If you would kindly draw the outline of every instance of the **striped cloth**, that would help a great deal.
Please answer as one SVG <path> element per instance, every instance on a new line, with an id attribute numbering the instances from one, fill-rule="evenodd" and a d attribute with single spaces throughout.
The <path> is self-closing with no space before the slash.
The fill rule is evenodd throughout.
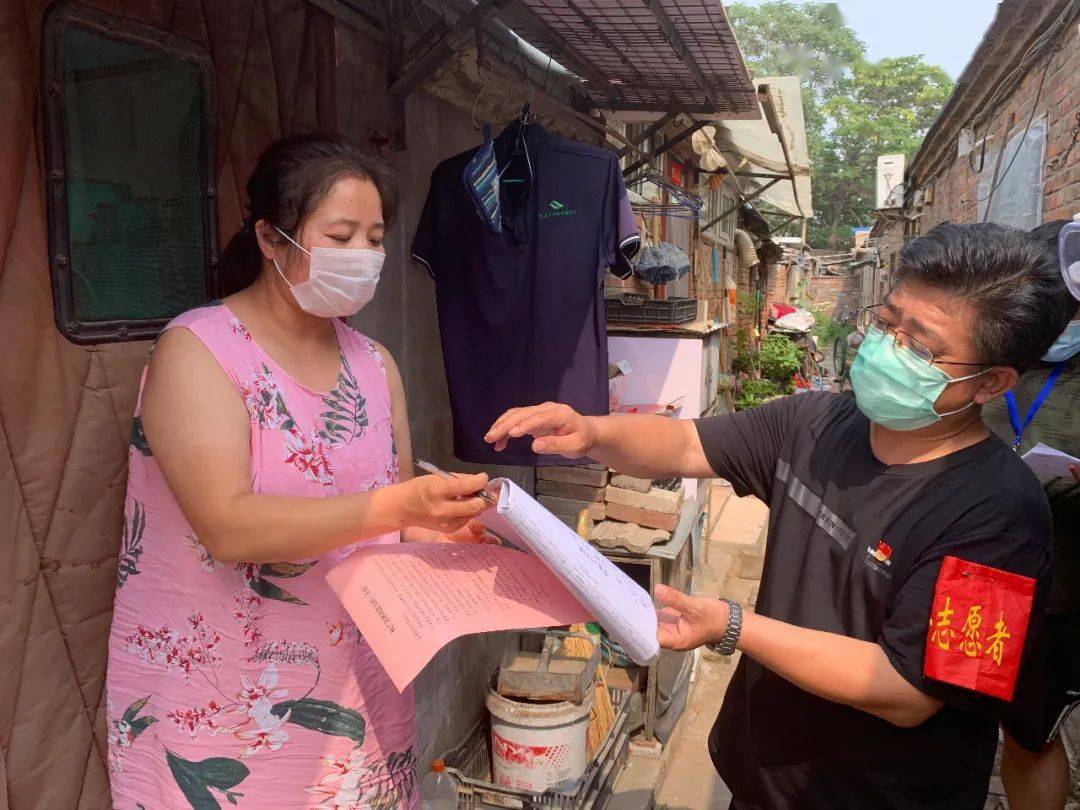
<path id="1" fill-rule="evenodd" d="M 490 125 L 485 125 L 483 129 L 484 137 L 483 143 L 467 164 L 463 173 L 463 179 L 475 204 L 478 216 L 487 223 L 493 233 L 501 233 L 502 229 L 499 197 L 500 193 L 499 175 Z"/>

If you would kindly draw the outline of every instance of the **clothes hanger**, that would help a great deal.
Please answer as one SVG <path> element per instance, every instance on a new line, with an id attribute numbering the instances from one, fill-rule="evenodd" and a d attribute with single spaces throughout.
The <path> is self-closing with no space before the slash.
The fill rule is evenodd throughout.
<path id="1" fill-rule="evenodd" d="M 478 104 L 490 85 L 494 75 L 494 68 L 488 64 L 488 74 L 487 78 L 483 83 L 471 107 L 471 118 L 472 124 L 475 130 L 479 131 L 483 129 L 485 125 L 477 123 L 476 112 Z M 485 64 L 481 59 L 477 59 L 477 63 L 478 75 Z"/>

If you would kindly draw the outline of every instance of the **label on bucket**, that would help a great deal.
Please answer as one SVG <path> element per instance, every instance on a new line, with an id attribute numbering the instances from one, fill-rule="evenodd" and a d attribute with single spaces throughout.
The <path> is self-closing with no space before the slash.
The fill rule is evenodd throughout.
<path id="1" fill-rule="evenodd" d="M 496 780 L 498 785 L 540 793 L 550 789 L 567 789 L 580 775 L 579 764 L 571 743 L 547 745 L 527 745 L 511 741 L 492 731 L 492 737 Z"/>

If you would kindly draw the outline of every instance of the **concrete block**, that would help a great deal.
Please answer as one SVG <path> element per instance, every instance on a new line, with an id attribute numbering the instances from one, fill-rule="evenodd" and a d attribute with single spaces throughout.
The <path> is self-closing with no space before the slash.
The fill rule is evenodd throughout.
<path id="1" fill-rule="evenodd" d="M 670 541 L 671 533 L 662 530 L 647 528 L 631 523 L 624 523 L 608 520 L 600 523 L 593 527 L 589 535 L 590 541 L 599 546 L 606 548 L 623 548 L 636 553 L 643 553 L 656 544 Z"/>
<path id="2" fill-rule="evenodd" d="M 568 518 L 573 520 L 572 526 L 576 527 L 576 521 L 582 509 L 587 509 L 590 519 L 594 521 L 603 521 L 607 515 L 606 504 L 548 496 L 540 496 L 537 500 L 544 507 L 560 518 Z"/>
<path id="3" fill-rule="evenodd" d="M 646 757 L 659 760 L 663 753 L 663 745 L 657 740 L 648 740 L 640 737 L 629 740 L 629 750 L 630 756 Z"/>
<path id="4" fill-rule="evenodd" d="M 606 807 L 610 810 L 652 810 L 655 806 L 653 799 L 654 789 L 661 776 L 661 760 L 650 756 L 636 755 L 631 751 L 627 758 L 626 766 L 618 774 Z"/>
<path id="5" fill-rule="evenodd" d="M 609 478 L 609 471 L 605 468 L 595 469 L 591 467 L 536 467 L 538 480 L 596 487 L 603 487 L 607 485 Z"/>
<path id="6" fill-rule="evenodd" d="M 694 594 L 716 598 L 722 596 L 722 586 L 738 561 L 736 556 L 722 550 L 716 549 L 710 554 L 708 562 L 702 565 L 694 579 Z"/>
<path id="7" fill-rule="evenodd" d="M 635 523 L 641 526 L 672 532 L 676 528 L 679 516 L 675 514 L 665 514 L 609 502 L 606 506 L 606 518 L 629 523 Z"/>
<path id="8" fill-rule="evenodd" d="M 768 522 L 768 507 L 762 502 L 752 496 L 742 498 L 732 497 L 726 503 L 711 536 L 712 546 L 736 554 L 756 555 L 763 551 Z"/>
<path id="9" fill-rule="evenodd" d="M 611 486 L 641 493 L 648 493 L 652 487 L 652 480 L 637 478 L 620 474 L 613 474 L 611 481 Z"/>
<path id="10" fill-rule="evenodd" d="M 537 494 L 573 500 L 592 502 L 602 502 L 604 498 L 605 488 L 540 480 L 536 484 Z"/>
<path id="11" fill-rule="evenodd" d="M 608 485 L 605 495 L 605 499 L 608 503 L 617 504 L 664 514 L 677 514 L 682 504 L 683 498 L 683 491 L 671 491 L 658 488 L 653 488 L 644 493 Z"/>
<path id="12" fill-rule="evenodd" d="M 738 563 L 734 570 L 735 575 L 741 578 L 760 580 L 763 574 L 764 563 L 765 559 L 763 552 L 758 554 L 742 554 L 738 559 Z"/>
<path id="13" fill-rule="evenodd" d="M 706 530 L 707 532 L 706 536 L 711 537 L 714 529 L 727 502 L 732 497 L 733 492 L 730 486 L 724 486 L 717 482 L 712 482 L 709 487 L 708 492 L 708 519 Z"/>
<path id="14" fill-rule="evenodd" d="M 729 577 L 722 588 L 721 596 L 732 600 L 747 608 L 755 605 L 759 586 L 758 582 L 751 580 L 734 577 Z"/>

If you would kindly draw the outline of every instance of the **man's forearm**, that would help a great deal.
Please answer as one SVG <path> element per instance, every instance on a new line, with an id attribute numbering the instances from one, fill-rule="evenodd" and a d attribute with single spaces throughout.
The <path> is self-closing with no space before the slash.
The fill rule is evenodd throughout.
<path id="1" fill-rule="evenodd" d="M 940 702 L 919 691 L 896 672 L 883 651 L 877 644 L 831 633 L 809 629 L 746 613 L 738 648 L 761 664 L 800 688 L 827 700 L 848 705 L 879 717 L 899 726 L 915 726 L 925 721 L 941 707 Z"/>
<path id="2" fill-rule="evenodd" d="M 640 478 L 657 479 L 675 477 L 705 478 L 713 475 L 704 456 L 695 426 L 692 421 L 649 415 L 613 415 L 588 418 L 597 437 L 589 453 L 590 457 L 622 473 Z"/>

